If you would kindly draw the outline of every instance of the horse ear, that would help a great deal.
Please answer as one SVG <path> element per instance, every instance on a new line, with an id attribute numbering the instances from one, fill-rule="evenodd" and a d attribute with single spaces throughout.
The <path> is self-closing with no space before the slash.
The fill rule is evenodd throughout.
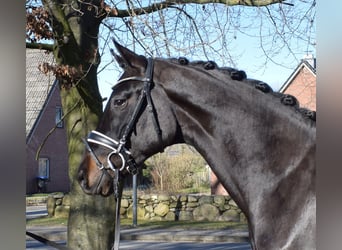
<path id="1" fill-rule="evenodd" d="M 136 69 L 141 69 L 142 72 L 144 72 L 147 64 L 147 59 L 143 56 L 135 54 L 135 53 L 119 44 L 118 41 L 117 43 L 113 37 L 113 42 L 116 48 L 120 55 L 116 55 L 116 54 L 112 52 L 116 60 L 122 68 L 127 69 L 127 67 L 138 68 Z"/>
<path id="2" fill-rule="evenodd" d="M 127 63 L 122 57 L 115 53 L 113 49 L 110 49 L 111 54 L 112 54 L 119 65 L 120 67 L 124 69 L 127 68 Z"/>

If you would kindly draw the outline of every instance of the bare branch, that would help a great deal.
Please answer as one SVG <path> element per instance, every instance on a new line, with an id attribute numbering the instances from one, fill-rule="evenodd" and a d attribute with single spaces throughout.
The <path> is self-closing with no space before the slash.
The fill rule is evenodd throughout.
<path id="1" fill-rule="evenodd" d="M 53 50 L 53 45 L 51 44 L 35 43 L 31 43 L 27 42 L 26 44 L 26 48 L 36 49 L 40 49 L 52 52 Z"/>
<path id="2" fill-rule="evenodd" d="M 293 4 L 288 3 L 284 2 L 287 0 L 168 0 L 158 3 L 153 3 L 147 7 L 143 7 L 129 10 L 130 9 L 123 9 L 119 10 L 115 7 L 116 8 L 109 8 L 108 5 L 106 10 L 109 17 L 126 17 L 131 16 L 131 13 L 134 13 L 134 15 L 142 15 L 150 13 L 177 5 L 192 4 L 205 4 L 214 3 L 223 4 L 229 6 L 242 6 L 261 7 L 270 5 L 275 4 L 280 4 L 280 3 L 289 5 L 293 6 Z"/>
<path id="3" fill-rule="evenodd" d="M 42 142 L 39 146 L 36 153 L 35 159 L 38 160 L 40 155 L 40 153 L 46 142 L 52 133 L 56 130 L 57 126 L 57 122 L 56 125 L 52 128 L 50 130 L 45 137 Z M 76 108 L 80 103 L 81 100 L 78 100 L 72 108 L 62 116 L 60 121 L 64 121 L 65 117 L 69 115 L 72 111 L 76 109 Z"/>

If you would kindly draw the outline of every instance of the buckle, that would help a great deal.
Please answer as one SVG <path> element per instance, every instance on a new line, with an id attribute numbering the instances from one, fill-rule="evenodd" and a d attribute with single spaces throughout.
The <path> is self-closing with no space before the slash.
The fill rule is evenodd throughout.
<path id="1" fill-rule="evenodd" d="M 133 175 L 137 174 L 138 173 L 138 169 L 136 163 L 132 157 L 128 157 L 130 158 L 125 162 L 127 163 L 127 167 L 126 168 L 129 173 Z"/>

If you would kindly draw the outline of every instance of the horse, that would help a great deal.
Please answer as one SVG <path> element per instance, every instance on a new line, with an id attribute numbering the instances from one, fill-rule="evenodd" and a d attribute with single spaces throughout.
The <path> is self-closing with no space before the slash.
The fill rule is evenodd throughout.
<path id="1" fill-rule="evenodd" d="M 114 181 L 118 176 L 136 172 L 146 159 L 159 152 L 163 151 L 165 147 L 179 143 L 185 143 L 194 147 L 204 158 L 232 198 L 244 213 L 247 219 L 251 248 L 255 250 L 302 249 L 315 249 L 316 223 L 315 161 L 316 141 L 316 112 L 301 108 L 295 97 L 275 92 L 264 82 L 247 78 L 246 72 L 227 67 L 218 67 L 215 63 L 202 61 L 191 62 L 185 58 L 148 58 L 137 54 L 113 40 L 118 55 L 111 50 L 123 73 L 114 88 L 96 130 L 91 131 L 85 141 L 87 150 L 79 167 L 77 179 L 86 194 L 107 196 L 118 191 Z"/>

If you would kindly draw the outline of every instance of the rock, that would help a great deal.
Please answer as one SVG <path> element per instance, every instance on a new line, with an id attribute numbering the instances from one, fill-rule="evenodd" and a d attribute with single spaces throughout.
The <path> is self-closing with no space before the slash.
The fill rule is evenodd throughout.
<path id="1" fill-rule="evenodd" d="M 220 216 L 220 220 L 224 221 L 235 222 L 239 222 L 240 220 L 240 215 L 238 211 L 233 209 L 229 210 L 225 212 Z"/>
<path id="2" fill-rule="evenodd" d="M 150 220 L 153 221 L 162 221 L 162 217 L 158 216 L 154 216 L 153 218 L 152 216 Z"/>
<path id="3" fill-rule="evenodd" d="M 214 221 L 218 218 L 219 214 L 219 212 L 218 208 L 213 205 L 209 204 L 203 204 L 193 210 L 193 214 L 194 220 L 199 221 L 203 220 Z"/>
<path id="4" fill-rule="evenodd" d="M 198 198 L 194 196 L 188 196 L 188 202 L 197 202 L 198 200 Z"/>
<path id="5" fill-rule="evenodd" d="M 145 209 L 143 207 L 139 206 L 137 206 L 137 218 L 140 219 L 144 219 L 145 215 Z M 127 213 L 127 218 L 132 219 L 133 217 L 133 208 L 132 204 L 129 208 L 128 206 Z"/>
<path id="6" fill-rule="evenodd" d="M 229 205 L 231 206 L 238 207 L 234 200 L 232 199 L 230 200 L 229 201 Z"/>
<path id="7" fill-rule="evenodd" d="M 55 200 L 56 199 L 52 196 L 49 196 L 47 199 L 47 206 L 48 216 L 50 217 L 54 216 L 55 212 L 56 205 Z"/>
<path id="8" fill-rule="evenodd" d="M 172 202 L 170 205 L 170 208 L 175 208 L 179 205 L 175 202 Z"/>
<path id="9" fill-rule="evenodd" d="M 141 199 L 137 201 L 139 202 L 137 203 L 142 204 L 146 204 L 148 202 L 145 200 Z"/>
<path id="10" fill-rule="evenodd" d="M 151 199 L 151 196 L 147 194 L 143 194 L 145 195 L 141 195 L 140 198 L 140 199 L 147 200 Z"/>
<path id="11" fill-rule="evenodd" d="M 181 195 L 179 200 L 181 201 L 179 202 L 186 202 L 187 200 L 187 196 L 182 195 L 182 197 Z"/>
<path id="12" fill-rule="evenodd" d="M 55 210 L 55 214 L 54 215 L 55 217 L 59 217 L 60 219 L 60 217 L 67 218 L 69 215 L 70 206 L 57 206 Z"/>
<path id="13" fill-rule="evenodd" d="M 58 198 L 56 199 L 55 197 L 55 202 L 56 206 L 58 206 L 62 205 L 63 198 L 62 200 L 62 198 Z"/>
<path id="14" fill-rule="evenodd" d="M 224 206 L 225 202 L 225 197 L 220 195 L 218 196 L 214 196 L 214 203 L 215 203 L 219 206 Z"/>
<path id="15" fill-rule="evenodd" d="M 191 203 L 187 203 L 187 207 L 193 208 L 198 206 L 199 204 L 196 202 L 189 202 Z"/>
<path id="16" fill-rule="evenodd" d="M 128 208 L 129 207 L 129 203 L 128 199 L 122 199 L 121 202 L 121 207 L 126 208 Z"/>
<path id="17" fill-rule="evenodd" d="M 120 209 L 120 215 L 125 215 L 126 211 L 126 209 L 122 207 Z"/>
<path id="18" fill-rule="evenodd" d="M 154 213 L 157 215 L 162 217 L 166 215 L 169 211 L 169 206 L 165 204 L 160 203 L 160 204 L 157 205 L 154 209 Z"/>
<path id="19" fill-rule="evenodd" d="M 171 195 L 170 197 L 172 201 L 177 201 L 178 199 L 179 198 L 175 195 Z"/>
<path id="20" fill-rule="evenodd" d="M 158 200 L 161 201 L 169 201 L 170 200 L 170 196 L 169 195 L 161 194 L 158 196 Z"/>
<path id="21" fill-rule="evenodd" d="M 212 204 L 213 202 L 213 197 L 211 196 L 204 196 L 200 198 L 198 202 L 202 205 L 203 204 Z"/>
<path id="22" fill-rule="evenodd" d="M 153 206 L 151 205 L 147 205 L 149 206 L 145 206 L 145 210 L 150 213 L 153 212 Z"/>
<path id="23" fill-rule="evenodd" d="M 64 197 L 64 193 L 60 192 L 55 192 L 57 193 L 53 193 L 48 196 L 52 195 L 55 199 L 62 199 Z"/>
<path id="24" fill-rule="evenodd" d="M 193 219 L 192 212 L 188 211 L 180 211 L 179 214 L 178 219 L 179 221 L 183 221 L 192 220 Z"/>
<path id="25" fill-rule="evenodd" d="M 64 206 L 70 206 L 70 199 L 71 201 L 70 196 L 71 195 L 67 194 L 65 196 L 64 194 L 63 202 L 62 202 Z"/>
<path id="26" fill-rule="evenodd" d="M 170 221 L 175 221 L 175 217 L 176 219 L 175 214 L 174 212 L 168 212 L 164 218 L 165 220 Z"/>

